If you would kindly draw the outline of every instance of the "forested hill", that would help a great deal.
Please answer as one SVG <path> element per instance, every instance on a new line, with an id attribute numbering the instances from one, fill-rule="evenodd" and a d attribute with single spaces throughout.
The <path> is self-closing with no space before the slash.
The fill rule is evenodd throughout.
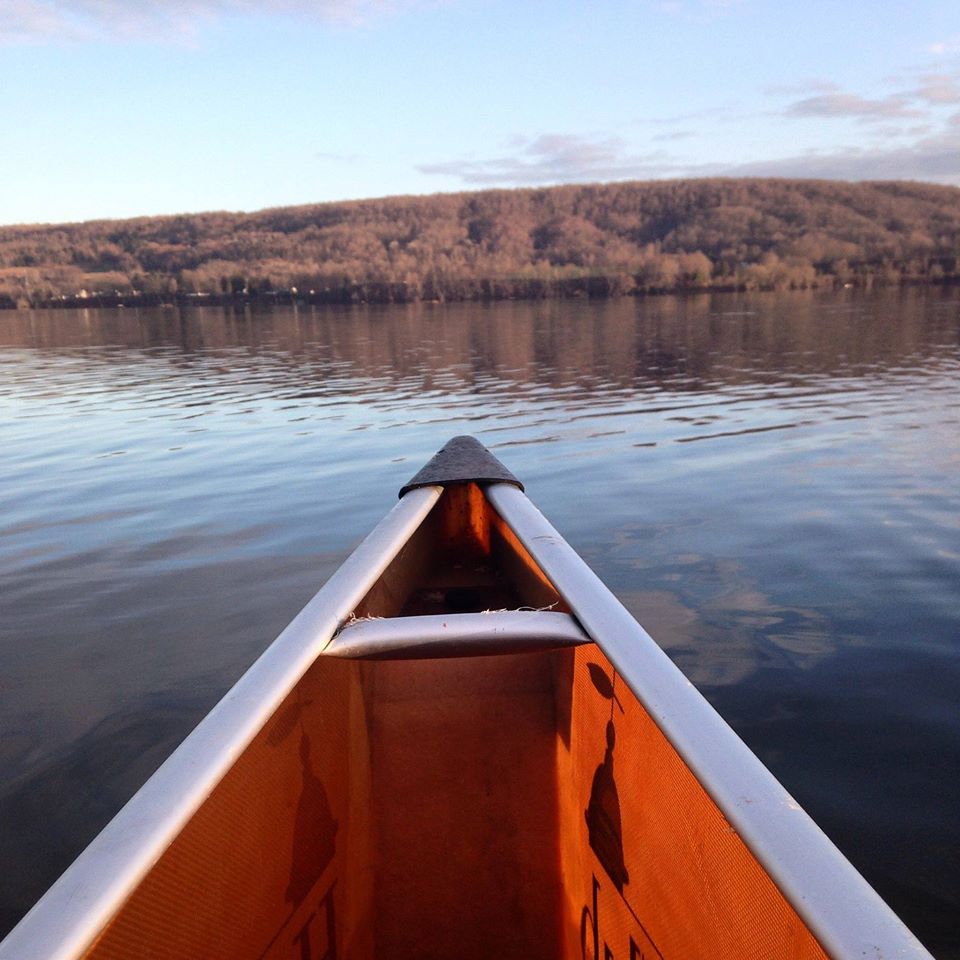
<path id="1" fill-rule="evenodd" d="M 94 297 L 101 302 L 247 297 L 302 298 L 320 302 L 593 295 L 714 287 L 748 289 L 960 279 L 960 189 L 911 182 L 857 183 L 800 180 L 714 179 L 572 186 L 394 198 L 271 209 L 252 214 L 214 213 L 62 225 L 0 227 L 0 303 L 19 306 Z"/>

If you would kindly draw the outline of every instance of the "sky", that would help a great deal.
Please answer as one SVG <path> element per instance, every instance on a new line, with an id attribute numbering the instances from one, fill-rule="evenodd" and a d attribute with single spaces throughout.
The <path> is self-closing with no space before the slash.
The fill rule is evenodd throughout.
<path id="1" fill-rule="evenodd" d="M 728 175 L 920 180 L 960 186 L 960 0 L 442 0 L 0 0 L 0 224 L 58 222 L 212 210 L 244 210 L 345 199 L 565 183 Z"/>

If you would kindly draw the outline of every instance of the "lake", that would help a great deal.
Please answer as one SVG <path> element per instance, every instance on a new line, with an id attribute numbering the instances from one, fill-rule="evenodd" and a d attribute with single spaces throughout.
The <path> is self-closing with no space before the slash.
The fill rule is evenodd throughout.
<path id="1" fill-rule="evenodd" d="M 397 490 L 451 435 L 473 433 L 525 482 L 529 495 L 938 958 L 960 955 L 960 292 L 945 288 L 556 302 L 328 308 L 0 312 L 0 864 L 0 936 L 9 929 L 279 632 L 395 500 Z"/>

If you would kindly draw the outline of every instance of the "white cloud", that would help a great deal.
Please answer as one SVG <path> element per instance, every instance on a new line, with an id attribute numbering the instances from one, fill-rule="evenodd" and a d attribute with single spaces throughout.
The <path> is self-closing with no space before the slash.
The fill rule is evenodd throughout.
<path id="1" fill-rule="evenodd" d="M 52 40 L 69 40 L 131 38 L 167 39 L 195 35 L 207 24 L 222 17 L 252 15 L 264 12 L 346 24 L 361 24 L 381 15 L 417 5 L 417 0 L 0 0 L 0 42 L 44 42 Z"/>

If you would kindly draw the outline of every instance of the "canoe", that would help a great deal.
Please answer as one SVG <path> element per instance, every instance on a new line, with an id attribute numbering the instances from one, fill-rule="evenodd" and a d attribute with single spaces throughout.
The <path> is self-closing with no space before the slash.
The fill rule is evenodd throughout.
<path id="1" fill-rule="evenodd" d="M 551 958 L 606 960 L 930 958 L 924 948 L 528 499 L 520 482 L 475 439 L 453 439 L 403 488 L 399 501 L 312 600 L 0 945 L 1 960 L 50 960 L 122 958 L 265 960 Z"/>

